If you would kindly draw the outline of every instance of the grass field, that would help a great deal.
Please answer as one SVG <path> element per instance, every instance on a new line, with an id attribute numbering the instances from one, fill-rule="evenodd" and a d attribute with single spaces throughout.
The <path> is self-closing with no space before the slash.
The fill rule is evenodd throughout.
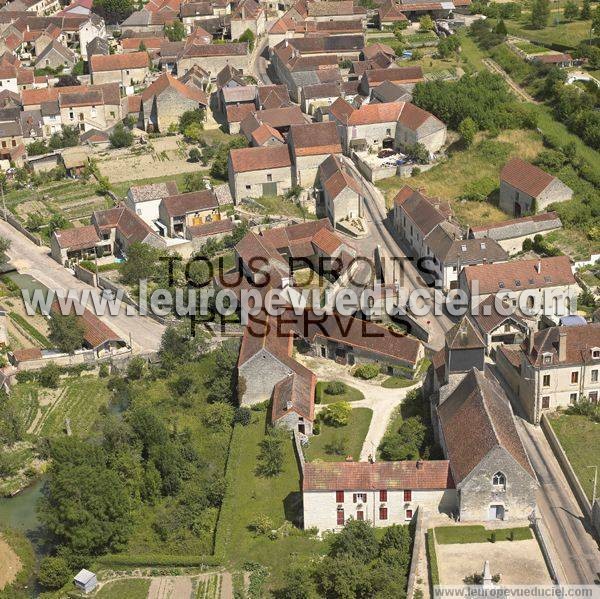
<path id="1" fill-rule="evenodd" d="M 333 403 L 339 401 L 346 401 L 350 402 L 357 401 L 364 399 L 364 394 L 359 390 L 344 383 L 345 387 L 345 392 L 338 395 L 333 395 L 326 392 L 326 388 L 329 382 L 323 381 L 319 381 L 316 386 L 316 391 L 315 393 L 317 401 L 316 403 L 320 403 L 324 404 Z"/>
<path id="2" fill-rule="evenodd" d="M 320 460 L 325 461 L 344 461 L 347 456 L 352 456 L 355 461 L 359 460 L 361 449 L 369 427 L 373 413 L 369 408 L 354 408 L 351 413 L 348 425 L 340 427 L 334 427 L 321 422 L 321 431 L 319 435 L 313 435 L 305 449 L 305 454 L 308 461 Z M 341 454 L 335 453 L 327 447 L 332 443 L 340 440 L 344 440 L 344 450 Z"/>
<path id="3" fill-rule="evenodd" d="M 393 389 L 408 387 L 416 384 L 418 381 L 412 379 L 399 376 L 390 376 L 382 382 L 381 387 Z"/>
<path id="4" fill-rule="evenodd" d="M 549 416 L 549 421 L 563 448 L 589 499 L 592 500 L 594 471 L 587 466 L 600 466 L 600 423 L 595 423 L 585 416 L 565 414 L 557 414 Z"/>
<path id="5" fill-rule="evenodd" d="M 58 401 L 46 411 L 36 433 L 45 436 L 63 434 L 65 430 L 65 422 L 68 417 L 73 435 L 80 436 L 85 436 L 94 429 L 95 422 L 99 415 L 99 410 L 108 405 L 110 394 L 106 386 L 105 380 L 92 376 L 82 376 L 78 378 L 72 378 L 65 381 Z"/>
<path id="6" fill-rule="evenodd" d="M 530 527 L 521 527 L 501 529 L 487 530 L 481 525 L 470 525 L 466 526 L 435 527 L 436 540 L 438 544 L 452 544 L 475 543 L 481 543 L 490 542 L 492 532 L 495 532 L 495 541 L 510 541 L 512 536 L 512 540 L 524 540 L 532 538 L 532 533 Z"/>
<path id="7" fill-rule="evenodd" d="M 252 411 L 252 422 L 246 426 L 236 425 L 233 435 L 227 469 L 227 493 L 220 513 L 217 531 L 215 552 L 223 555 L 234 567 L 238 567 L 249 558 L 271 568 L 270 583 L 279 584 L 288 560 L 281 556 L 300 555 L 319 555 L 326 552 L 327 544 L 308 536 L 300 530 L 292 529 L 292 534 L 272 540 L 263 535 L 255 536 L 248 528 L 248 524 L 258 515 L 266 515 L 272 522 L 274 528 L 279 528 L 287 521 L 292 522 L 297 521 L 301 507 L 299 471 L 291 440 L 285 446 L 283 472 L 276 477 L 264 478 L 256 475 L 257 458 L 259 451 L 259 443 L 264 435 L 267 410 Z"/>
<path id="8" fill-rule="evenodd" d="M 499 173 L 502 167 L 511 156 L 519 156 L 525 159 L 533 159 L 543 147 L 538 133 L 532 131 L 516 130 L 501 133 L 497 138 L 487 140 L 482 138 L 471 147 L 465 150 L 451 151 L 447 160 L 428 171 L 407 179 L 396 177 L 380 180 L 375 184 L 385 193 L 387 206 L 391 207 L 395 195 L 402 186 L 409 185 L 415 189 L 424 188 L 427 194 L 450 200 L 456 216 L 460 222 L 466 225 L 477 225 L 505 220 L 510 217 L 489 202 L 482 202 L 459 200 L 460 196 L 476 186 L 484 185 L 492 189 L 499 184 Z"/>
<path id="9" fill-rule="evenodd" d="M 257 204 L 252 203 L 242 205 L 247 209 L 252 212 L 256 211 L 265 215 L 280 215 L 309 220 L 315 218 L 314 214 L 309 214 L 305 209 L 295 202 L 279 196 L 266 196 L 253 200 Z"/>
<path id="10" fill-rule="evenodd" d="M 120 580 L 109 582 L 99 590 L 100 591 L 94 596 L 98 599 L 146 599 L 151 581 L 148 579 L 129 579 L 127 580 Z"/>

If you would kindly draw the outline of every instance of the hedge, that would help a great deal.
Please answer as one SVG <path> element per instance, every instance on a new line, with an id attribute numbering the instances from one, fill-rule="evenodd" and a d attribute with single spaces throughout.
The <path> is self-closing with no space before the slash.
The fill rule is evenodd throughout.
<path id="1" fill-rule="evenodd" d="M 121 554 L 110 554 L 97 558 L 97 563 L 105 567 L 117 569 L 117 568 L 160 567 L 188 567 L 219 566 L 222 562 L 221 558 L 214 556 L 193 556 L 179 555 L 157 554 L 143 554 L 139 555 Z"/>
<path id="2" fill-rule="evenodd" d="M 439 574 L 438 570 L 437 557 L 435 549 L 435 543 L 433 530 L 429 530 L 426 534 L 427 540 L 427 554 L 429 569 L 430 584 L 432 588 L 433 587 L 439 584 Z"/>
<path id="3" fill-rule="evenodd" d="M 27 321 L 19 314 L 15 312 L 10 312 L 9 314 L 10 318 L 14 321 L 45 348 L 48 349 L 52 348 L 52 345 L 49 340 Z"/>

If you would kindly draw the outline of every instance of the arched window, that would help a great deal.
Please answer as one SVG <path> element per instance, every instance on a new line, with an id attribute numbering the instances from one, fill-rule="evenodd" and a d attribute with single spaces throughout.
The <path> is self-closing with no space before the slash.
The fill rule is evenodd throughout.
<path id="1" fill-rule="evenodd" d="M 505 475 L 501 472 L 498 472 L 493 475 L 493 478 L 492 483 L 494 487 L 500 487 L 504 489 L 506 486 L 506 479 Z"/>

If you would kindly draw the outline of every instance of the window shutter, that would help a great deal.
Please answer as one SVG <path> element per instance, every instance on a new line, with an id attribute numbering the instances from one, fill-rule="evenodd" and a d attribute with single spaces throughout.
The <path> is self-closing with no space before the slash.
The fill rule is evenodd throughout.
<path id="1" fill-rule="evenodd" d="M 336 502 L 339 503 L 343 503 L 344 501 L 344 492 L 343 490 L 340 490 L 336 491 Z"/>
<path id="2" fill-rule="evenodd" d="M 404 501 L 407 502 L 408 502 L 412 501 L 412 491 L 410 490 L 405 490 L 404 493 Z"/>
<path id="3" fill-rule="evenodd" d="M 388 511 L 386 507 L 380 507 L 379 510 L 379 519 L 382 520 L 387 520 L 388 515 Z"/>
<path id="4" fill-rule="evenodd" d="M 387 502 L 387 490 L 380 490 L 379 494 L 380 496 L 380 501 L 383 502 Z"/>

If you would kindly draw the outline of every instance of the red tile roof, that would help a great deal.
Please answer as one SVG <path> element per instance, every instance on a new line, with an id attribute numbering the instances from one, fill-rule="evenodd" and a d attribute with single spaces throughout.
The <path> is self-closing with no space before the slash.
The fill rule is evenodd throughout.
<path id="1" fill-rule="evenodd" d="M 205 92 L 195 87 L 186 85 L 168 73 L 163 73 L 147 88 L 141 93 L 142 102 L 146 102 L 151 98 L 159 95 L 168 89 L 172 89 L 182 96 L 195 101 L 204 106 L 208 106 L 208 98 Z"/>
<path id="2" fill-rule="evenodd" d="M 219 205 L 213 190 L 202 190 L 204 191 L 186 193 L 174 195 L 163 198 L 161 202 L 169 216 L 182 216 L 188 213 L 217 209 Z"/>
<path id="3" fill-rule="evenodd" d="M 303 491 L 333 491 L 342 490 L 346 491 L 377 490 L 438 490 L 455 488 L 448 460 L 425 461 L 369 462 L 311 462 L 305 464 L 303 483 Z"/>
<path id="4" fill-rule="evenodd" d="M 296 156 L 309 156 L 327 154 L 342 154 L 342 149 L 338 129 L 334 122 L 323 122 L 298 125 L 292 125 L 290 129 L 290 143 Z"/>
<path id="5" fill-rule="evenodd" d="M 501 172 L 500 180 L 523 192 L 532 197 L 536 197 L 550 185 L 556 178 L 541 169 L 519 158 L 513 158 L 504 166 Z"/>
<path id="6" fill-rule="evenodd" d="M 87 225 L 87 226 L 56 230 L 53 234 L 60 248 L 75 251 L 94 247 L 100 240 L 94 225 Z"/>
<path id="7" fill-rule="evenodd" d="M 277 168 L 284 168 L 292 166 L 288 146 L 284 145 L 283 146 L 243 148 L 239 149 L 232 149 L 230 152 L 230 158 L 233 170 L 236 173 Z"/>
<path id="8" fill-rule="evenodd" d="M 90 59 L 90 72 L 102 72 L 118 70 L 148 68 L 149 64 L 149 57 L 147 52 L 133 52 L 126 54 L 102 55 L 98 54 L 92 55 Z"/>

